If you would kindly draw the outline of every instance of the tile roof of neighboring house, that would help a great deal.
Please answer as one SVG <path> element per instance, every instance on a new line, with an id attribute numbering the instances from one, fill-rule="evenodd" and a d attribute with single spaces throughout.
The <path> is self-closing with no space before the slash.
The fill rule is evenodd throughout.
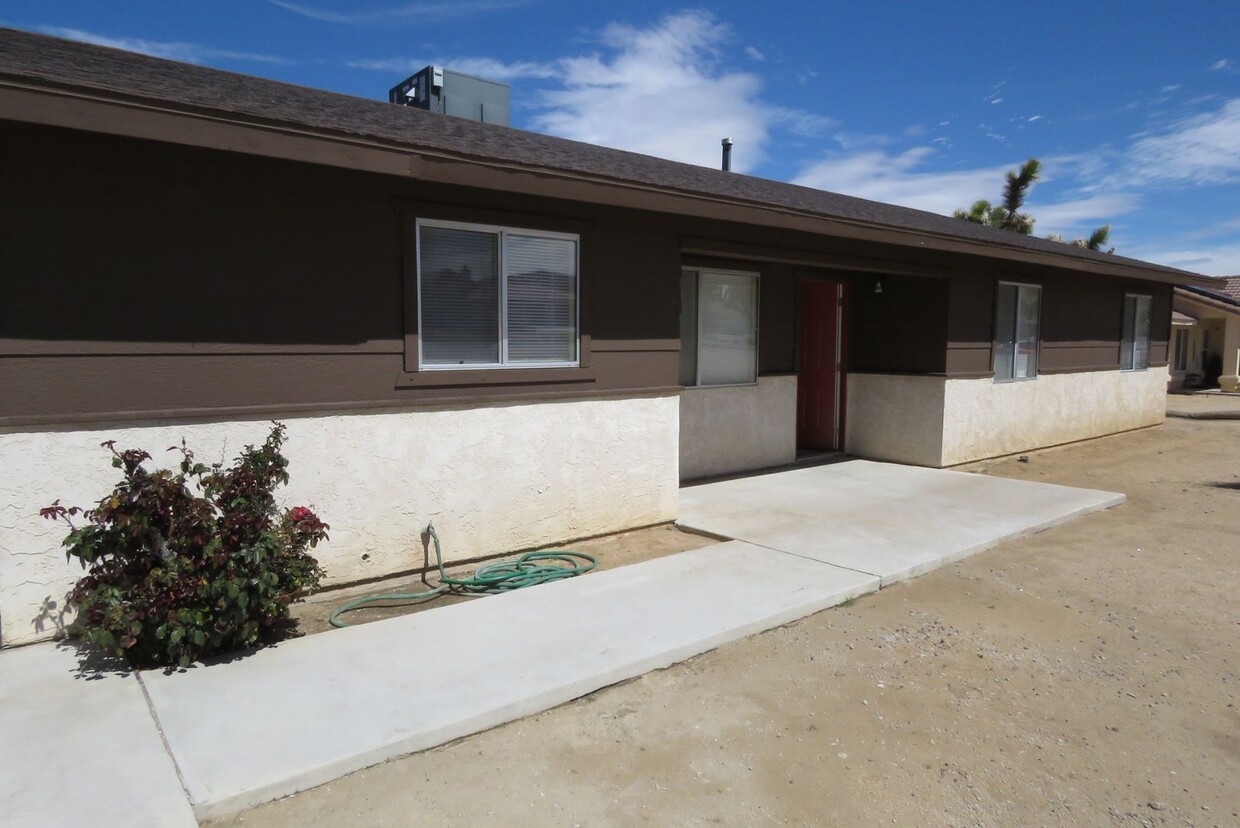
<path id="1" fill-rule="evenodd" d="M 988 254 L 1002 258 L 1005 250 L 1031 252 L 1071 267 L 1073 261 L 1142 272 L 1163 281 L 1198 282 L 1200 277 L 1185 271 L 982 226 L 941 215 L 775 181 L 713 169 L 395 105 L 93 45 L 8 29 L 0 29 L 0 87 L 7 85 L 70 93 L 96 93 L 96 97 L 128 103 L 158 104 L 161 110 L 226 117 L 272 128 L 296 127 L 301 133 L 324 138 L 359 137 L 415 152 L 424 149 L 478 162 L 499 162 L 536 171 L 561 171 L 615 184 L 638 185 L 648 190 L 708 198 L 758 208 L 788 210 L 816 217 L 906 233 L 927 235 L 985 245 Z"/>
<path id="2" fill-rule="evenodd" d="M 1221 282 L 1218 288 L 1218 292 L 1232 299 L 1240 301 L 1240 275 L 1234 276 L 1221 277 L 1219 281 Z"/>

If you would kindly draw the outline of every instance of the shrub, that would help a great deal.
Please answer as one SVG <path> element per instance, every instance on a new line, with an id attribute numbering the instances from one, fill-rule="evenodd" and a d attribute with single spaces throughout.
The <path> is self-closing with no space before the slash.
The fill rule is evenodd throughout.
<path id="1" fill-rule="evenodd" d="M 316 589 L 323 571 L 307 551 L 327 536 L 328 527 L 310 509 L 299 506 L 278 514 L 274 493 L 277 486 L 288 482 L 287 461 L 281 452 L 286 426 L 276 422 L 262 446 L 247 445 L 231 468 L 199 464 L 185 443 L 168 449 L 182 454 L 179 471 L 145 469 L 151 455 L 139 449 L 117 450 L 114 441 L 104 442 L 123 477 L 110 494 L 89 510 L 62 506 L 59 501 L 40 511 L 44 518 L 65 521 L 71 529 L 63 543 L 68 558 L 77 558 L 88 571 L 76 584 L 68 602 L 78 610 L 77 624 L 85 637 L 105 652 L 126 658 L 135 667 L 186 665 L 205 656 L 245 648 L 272 638 L 299 593 Z M 86 525 L 76 526 L 72 518 L 82 514 Z"/>

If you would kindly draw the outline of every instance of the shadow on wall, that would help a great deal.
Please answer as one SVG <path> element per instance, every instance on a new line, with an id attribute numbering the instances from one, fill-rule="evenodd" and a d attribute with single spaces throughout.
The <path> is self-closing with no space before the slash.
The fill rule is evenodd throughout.
<path id="1" fill-rule="evenodd" d="M 47 633 L 50 629 L 54 638 L 59 639 L 65 637 L 69 618 L 72 614 L 69 605 L 69 597 L 70 593 L 66 593 L 59 602 L 50 595 L 44 598 L 39 612 L 31 622 L 36 634 L 41 636 Z M 0 647 L 4 642 L 0 640 Z"/>

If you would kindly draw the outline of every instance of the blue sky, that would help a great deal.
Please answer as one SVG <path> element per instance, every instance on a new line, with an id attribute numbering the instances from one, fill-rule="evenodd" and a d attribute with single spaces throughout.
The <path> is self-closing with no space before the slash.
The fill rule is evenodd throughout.
<path id="1" fill-rule="evenodd" d="M 0 0 L 0 23 L 360 96 L 385 99 L 388 88 L 430 62 L 510 83 L 515 126 L 711 166 L 718 164 L 720 137 L 733 137 L 735 170 L 944 213 L 983 197 L 999 200 L 1004 172 L 1032 156 L 1044 162 L 1044 180 L 1033 189 L 1027 208 L 1038 220 L 1034 232 L 1076 237 L 1108 222 L 1119 253 L 1214 275 L 1240 274 L 1240 2 L 1041 2 L 1032 6 L 1006 3 L 814 2 L 677 4 L 580 0 L 245 0 L 126 2 Z"/>

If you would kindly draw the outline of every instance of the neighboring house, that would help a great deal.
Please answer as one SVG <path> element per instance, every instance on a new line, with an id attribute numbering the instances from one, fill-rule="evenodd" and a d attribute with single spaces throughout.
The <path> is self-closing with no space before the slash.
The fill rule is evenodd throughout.
<path id="1" fill-rule="evenodd" d="M 1216 278 L 1210 287 L 1178 286 L 1173 291 L 1173 336 L 1170 352 L 1170 389 L 1217 386 L 1225 391 L 1240 392 L 1240 276 Z"/>
<path id="2" fill-rule="evenodd" d="M 289 424 L 290 500 L 311 505 L 331 524 L 331 540 L 316 549 L 333 584 L 389 575 L 422 565 L 420 531 L 433 518 L 453 560 L 475 557 L 672 520 L 681 480 L 791 463 L 801 454 L 841 449 L 863 457 L 940 467 L 1157 424 L 1163 419 L 1173 286 L 1209 284 L 1194 274 L 885 204 L 54 38 L 4 30 L 0 32 L 0 265 L 5 287 L 0 327 L 0 643 L 21 643 L 54 633 L 76 570 L 59 550 L 63 529 L 36 516 L 52 500 L 88 506 L 116 482 L 102 440 L 159 452 L 185 438 L 203 460 L 225 459 L 264 436 L 270 418 Z"/>

